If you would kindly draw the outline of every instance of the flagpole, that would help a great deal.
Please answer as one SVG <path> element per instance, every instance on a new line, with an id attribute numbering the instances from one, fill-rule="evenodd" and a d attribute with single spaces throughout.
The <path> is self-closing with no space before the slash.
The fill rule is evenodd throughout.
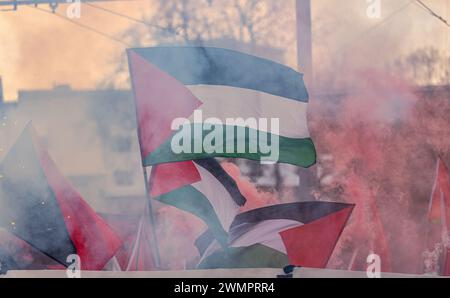
<path id="1" fill-rule="evenodd" d="M 152 201 L 151 192 L 153 187 L 153 183 L 154 179 L 153 180 L 154 171 L 153 166 L 151 170 L 150 179 L 148 179 L 147 169 L 143 164 L 143 169 L 144 179 L 145 185 L 147 206 L 147 210 L 152 228 L 152 241 L 151 245 L 154 249 L 155 264 L 158 269 L 161 269 L 161 261 L 158 242 L 156 232 L 156 227 L 155 223 L 156 223 L 154 216 L 151 199 Z"/>
<path id="2" fill-rule="evenodd" d="M 156 222 L 154 217 L 152 205 L 151 200 L 151 191 L 153 187 L 153 177 L 154 173 L 153 166 L 151 172 L 150 179 L 148 179 L 147 169 L 144 160 L 143 154 L 143 149 L 140 136 L 140 129 L 138 113 L 138 109 L 136 105 L 135 106 L 136 117 L 137 123 L 137 134 L 140 147 L 141 159 L 141 163 L 143 171 L 144 182 L 146 194 L 146 212 L 148 212 L 149 217 L 152 228 L 152 243 L 149 244 L 153 249 L 153 255 L 155 260 L 155 264 L 158 269 L 161 269 L 161 260 L 159 251 L 159 247 L 156 234 L 156 228 L 155 224 Z M 128 64 L 130 73 L 131 83 L 134 99 L 136 100 L 135 86 L 134 85 L 132 66 L 130 62 Z M 130 61 L 129 52 L 131 50 L 127 50 L 128 61 Z"/>

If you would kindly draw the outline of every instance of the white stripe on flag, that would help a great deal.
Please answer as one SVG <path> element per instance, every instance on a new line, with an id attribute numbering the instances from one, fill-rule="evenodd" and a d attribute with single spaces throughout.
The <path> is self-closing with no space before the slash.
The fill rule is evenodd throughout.
<path id="1" fill-rule="evenodd" d="M 309 138 L 310 136 L 307 124 L 307 103 L 277 96 L 257 91 L 246 89 L 223 86 L 213 86 L 202 85 L 198 86 L 185 86 L 204 104 L 199 107 L 203 114 L 203 121 L 209 118 L 217 118 L 221 120 L 224 125 L 227 118 L 233 119 L 240 118 L 244 119 L 253 118 L 257 119 L 264 118 L 278 118 L 280 123 L 280 135 L 289 138 Z M 193 114 L 189 120 L 194 121 Z M 266 133 L 267 129 L 259 129 Z M 267 128 L 270 129 L 270 119 Z M 259 127 L 250 127 L 256 129 Z"/>
<path id="2" fill-rule="evenodd" d="M 239 207 L 235 202 L 227 190 L 210 172 L 206 170 L 202 167 L 197 164 L 195 164 L 199 172 L 202 180 L 196 183 L 192 184 L 192 186 L 204 195 L 209 201 L 213 207 L 224 229 L 224 230 L 228 232 L 232 222 L 237 214 Z"/>
<path id="3" fill-rule="evenodd" d="M 246 247 L 257 244 L 263 244 L 286 254 L 286 250 L 279 234 L 279 232 L 295 227 L 301 226 L 303 224 L 297 221 L 291 220 L 280 219 L 276 220 L 266 220 L 259 223 L 255 225 L 230 244 L 230 246 L 235 247 Z"/>

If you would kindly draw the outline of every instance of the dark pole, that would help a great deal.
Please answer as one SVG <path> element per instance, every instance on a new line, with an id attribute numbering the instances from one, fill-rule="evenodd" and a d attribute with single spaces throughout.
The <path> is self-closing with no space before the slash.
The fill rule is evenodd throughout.
<path id="1" fill-rule="evenodd" d="M 297 49 L 297 59 L 299 71 L 304 74 L 305 85 L 307 86 L 309 91 L 314 90 L 313 73 L 312 37 L 312 28 L 311 5 L 311 0 L 296 0 Z M 314 169 L 310 169 L 298 168 L 297 172 L 299 177 L 298 197 L 299 197 L 301 201 L 308 201 L 314 199 L 311 193 L 317 181 Z"/>
<path id="2" fill-rule="evenodd" d="M 299 71 L 305 75 L 305 79 L 308 84 L 312 83 L 313 70 L 312 63 L 312 31 L 311 8 L 311 0 L 297 0 L 296 3 L 297 36 L 297 51 L 298 65 Z"/>

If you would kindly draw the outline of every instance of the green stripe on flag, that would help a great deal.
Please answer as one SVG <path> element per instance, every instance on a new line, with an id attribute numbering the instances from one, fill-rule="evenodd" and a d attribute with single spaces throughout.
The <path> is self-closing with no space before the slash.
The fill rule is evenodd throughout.
<path id="1" fill-rule="evenodd" d="M 167 204 L 192 214 L 203 220 L 207 225 L 222 247 L 226 248 L 228 245 L 228 235 L 222 226 L 218 217 L 213 207 L 207 198 L 200 192 L 192 186 L 186 186 L 184 187 L 163 195 L 155 198 L 157 200 L 165 204 Z"/>
<path id="2" fill-rule="evenodd" d="M 223 143 L 213 142 L 213 147 L 223 149 L 219 152 L 207 153 L 203 148 L 198 152 L 194 152 L 194 144 L 196 140 L 194 136 L 197 125 L 191 125 L 190 142 L 190 152 L 174 153 L 171 143 L 174 135 L 166 140 L 164 143 L 151 153 L 144 159 L 144 166 L 151 166 L 163 163 L 177 162 L 190 160 L 194 160 L 214 157 L 237 158 L 241 158 L 260 161 L 262 157 L 269 157 L 270 154 L 264 154 L 258 149 L 258 153 L 250 153 L 249 148 L 254 145 L 258 147 L 259 133 L 266 134 L 270 144 L 274 137 L 273 134 L 258 131 L 247 127 L 245 130 L 245 137 L 238 135 L 236 131 L 237 127 L 234 127 L 235 133 L 230 137 L 227 133 L 229 127 L 225 126 L 221 128 L 223 132 Z M 279 147 L 274 149 L 279 150 L 278 160 L 274 160 L 274 162 L 284 163 L 307 168 L 315 164 L 316 160 L 316 151 L 312 140 L 309 138 L 298 139 L 279 136 Z M 245 153 L 238 153 L 237 144 L 245 143 Z M 233 153 L 227 153 L 226 145 L 231 143 L 235 145 Z M 204 132 L 202 138 L 202 145 L 207 133 Z"/>
<path id="3" fill-rule="evenodd" d="M 212 254 L 203 260 L 197 267 L 197 269 L 206 269 L 229 268 L 282 268 L 290 264 L 287 255 L 261 244 L 257 244 L 249 247 L 229 248 L 229 251 L 220 251 Z"/>

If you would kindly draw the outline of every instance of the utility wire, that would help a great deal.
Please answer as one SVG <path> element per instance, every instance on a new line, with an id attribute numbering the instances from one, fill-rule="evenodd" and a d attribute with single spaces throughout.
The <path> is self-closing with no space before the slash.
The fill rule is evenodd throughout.
<path id="1" fill-rule="evenodd" d="M 417 0 L 410 0 L 410 1 L 393 12 L 382 21 L 362 32 L 356 37 L 344 45 L 341 49 L 343 52 L 350 48 L 356 41 L 364 37 L 368 34 L 372 32 L 381 27 L 390 21 L 397 15 L 403 11 L 407 8 Z"/>
<path id="2" fill-rule="evenodd" d="M 431 8 L 422 1 L 420 0 L 416 0 L 415 4 L 422 8 L 432 16 L 436 18 L 446 25 L 448 27 L 450 27 L 450 23 L 444 18 L 438 14 Z"/>
<path id="3" fill-rule="evenodd" d="M 82 28 L 88 31 L 90 31 L 111 40 L 121 44 L 122 45 L 128 48 L 132 48 L 133 46 L 122 40 L 116 37 L 107 34 L 94 28 L 66 17 L 63 15 L 56 13 L 51 12 L 53 11 L 46 10 L 39 7 L 33 6 L 27 6 L 29 7 L 51 15 L 53 15 L 62 19 L 66 21 Z"/>
<path id="4" fill-rule="evenodd" d="M 91 3 L 85 2 L 84 5 L 87 6 L 106 12 L 119 17 L 141 24 L 151 28 L 155 28 L 159 30 L 168 32 L 168 33 L 176 35 L 180 35 L 179 33 L 174 30 L 170 28 L 166 28 L 158 25 L 146 22 L 140 19 L 135 18 L 125 14 L 120 13 L 116 11 L 105 8 Z"/>
<path id="5" fill-rule="evenodd" d="M 74 1 L 68 2 L 68 0 L 5 0 L 2 1 L 0 1 L 0 7 L 9 6 L 12 8 L 8 9 L 0 9 L 0 11 L 17 11 L 20 6 L 27 6 L 32 5 L 37 6 L 41 4 L 48 4 L 53 8 L 51 9 L 56 9 L 57 6 L 61 4 L 70 4 Z M 137 1 L 135 0 L 78 0 L 83 3 L 88 2 L 122 2 Z"/>

